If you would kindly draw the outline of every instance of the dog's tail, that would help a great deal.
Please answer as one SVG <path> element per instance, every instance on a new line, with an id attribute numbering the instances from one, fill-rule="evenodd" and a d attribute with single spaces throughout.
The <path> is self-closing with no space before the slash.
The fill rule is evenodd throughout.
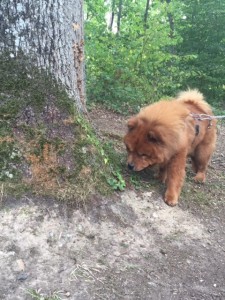
<path id="1" fill-rule="evenodd" d="M 196 106 L 197 107 L 205 113 L 208 114 L 212 114 L 212 111 L 210 106 L 204 99 L 204 98 L 203 94 L 196 89 L 192 89 L 194 90 L 189 90 L 179 93 L 176 99 L 185 103 Z"/>

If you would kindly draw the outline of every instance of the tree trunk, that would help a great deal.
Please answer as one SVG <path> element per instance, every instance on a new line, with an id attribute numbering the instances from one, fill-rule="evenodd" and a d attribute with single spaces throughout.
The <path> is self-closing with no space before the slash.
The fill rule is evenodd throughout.
<path id="1" fill-rule="evenodd" d="M 147 27 L 148 13 L 149 12 L 150 0 L 147 0 L 146 5 L 146 7 L 144 17 L 144 26 L 146 30 Z"/>
<path id="2" fill-rule="evenodd" d="M 120 28 L 122 15 L 122 0 L 120 0 L 119 3 L 118 13 L 117 22 L 117 34 L 121 33 L 120 32 Z"/>
<path id="3" fill-rule="evenodd" d="M 11 57 L 15 57 L 21 52 L 32 59 L 38 67 L 43 68 L 51 72 L 55 78 L 65 86 L 70 96 L 74 98 L 79 111 L 86 111 L 85 98 L 84 63 L 84 48 L 83 25 L 83 0 L 42 0 L 38 1 L 34 0 L 22 0 L 18 1 L 10 0 L 0 0 L 0 54 L 5 51 L 9 52 Z"/>
<path id="4" fill-rule="evenodd" d="M 110 20 L 109 29 L 111 32 L 113 28 L 113 27 L 115 12 L 114 13 L 115 7 L 115 0 L 113 0 L 112 3 L 112 11 Z"/>

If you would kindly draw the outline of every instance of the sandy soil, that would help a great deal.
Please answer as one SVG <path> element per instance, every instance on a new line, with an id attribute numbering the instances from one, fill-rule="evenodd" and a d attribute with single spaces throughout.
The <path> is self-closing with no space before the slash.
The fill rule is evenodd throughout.
<path id="1" fill-rule="evenodd" d="M 61 299 L 86 300 L 114 299 L 145 300 L 145 299 L 186 300 L 194 299 L 198 300 L 225 299 L 225 194 L 223 190 L 225 185 L 224 172 L 224 126 L 222 126 L 216 154 L 213 160 L 213 167 L 220 176 L 220 184 L 216 186 L 214 196 L 207 205 L 195 201 L 191 191 L 186 193 L 177 207 L 171 208 L 164 204 L 160 193 L 154 190 L 144 191 L 126 190 L 120 193 L 115 193 L 110 199 L 95 195 L 83 209 L 75 209 L 50 199 L 31 198 L 27 196 L 20 199 L 2 199 L 0 214 L 0 300 Z M 125 129 L 125 118 L 103 110 L 99 109 L 89 114 L 98 133 L 118 141 L 118 148 L 122 149 L 121 138 Z"/>

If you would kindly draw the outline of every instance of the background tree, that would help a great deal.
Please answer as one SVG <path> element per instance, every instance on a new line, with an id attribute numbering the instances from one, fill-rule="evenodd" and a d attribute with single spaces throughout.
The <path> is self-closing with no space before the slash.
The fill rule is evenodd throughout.
<path id="1" fill-rule="evenodd" d="M 56 1 L 52 0 L 44 1 L 38 1 L 32 0 L 28 2 L 24 0 L 18 1 L 4 0 L 0 2 L 0 54 L 8 53 L 10 57 L 15 59 L 22 54 L 30 58 L 32 63 L 40 68 L 48 71 L 59 81 L 65 86 L 70 96 L 74 98 L 77 106 L 80 111 L 85 110 L 85 104 L 84 61 L 83 13 L 83 0 Z"/>
<path id="2" fill-rule="evenodd" d="M 119 0 L 118 14 L 117 19 L 117 33 L 121 32 L 120 31 L 120 27 L 122 15 L 122 11 L 123 1 L 121 0 Z"/>
<path id="3" fill-rule="evenodd" d="M 208 101 L 219 108 L 224 105 L 222 100 L 225 96 L 224 79 L 225 34 L 223 29 L 225 25 L 225 4 L 222 0 L 192 1 L 165 0 L 155 1 L 142 0 L 136 1 L 97 0 L 93 1 L 87 0 L 85 10 L 88 17 L 85 22 L 87 67 L 87 93 L 89 101 L 96 101 L 104 104 L 113 109 L 126 112 L 138 110 L 140 106 L 158 99 L 162 97 L 173 96 L 180 90 L 188 88 L 199 88 L 206 96 Z M 116 34 L 116 22 L 118 13 L 119 4 L 121 2 L 119 34 Z M 114 14 L 110 24 L 107 16 L 112 10 Z"/>
<path id="4" fill-rule="evenodd" d="M 111 9 L 112 3 L 108 1 L 107 3 L 102 0 L 97 0 L 93 2 L 86 0 L 86 13 L 89 17 L 85 23 L 86 41 L 87 87 L 88 99 L 104 103 L 114 109 L 127 111 L 137 110 L 140 105 L 154 100 L 163 95 L 169 95 L 179 88 L 181 84 L 180 76 L 176 65 L 179 59 L 176 53 L 171 53 L 171 47 L 179 42 L 179 36 L 175 33 L 172 39 L 170 36 L 170 25 L 168 19 L 168 10 L 174 10 L 174 20 L 178 14 L 176 5 L 170 4 L 159 1 L 152 2 L 144 0 L 138 1 L 133 1 L 123 0 L 120 18 L 120 35 L 108 29 L 106 16 Z M 90 13 L 95 6 L 95 13 Z M 146 8 L 148 12 L 148 18 L 146 14 Z"/>
<path id="5" fill-rule="evenodd" d="M 224 104 L 225 90 L 224 82 L 225 74 L 225 34 L 224 30 L 225 26 L 225 2 L 220 0 L 208 0 L 204 1 L 186 1 L 184 5 L 182 5 L 183 16 L 178 23 L 178 30 L 182 37 L 182 43 L 176 48 L 181 58 L 181 63 L 180 65 L 188 75 L 186 79 L 187 85 L 192 86 L 196 86 L 203 91 L 214 104 L 219 103 L 225 108 Z"/>

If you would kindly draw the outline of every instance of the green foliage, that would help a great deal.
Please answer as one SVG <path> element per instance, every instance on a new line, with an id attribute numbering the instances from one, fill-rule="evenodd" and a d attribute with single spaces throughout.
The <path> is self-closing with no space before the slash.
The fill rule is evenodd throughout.
<path id="1" fill-rule="evenodd" d="M 181 57 L 181 62 L 184 66 L 186 71 L 191 75 L 186 80 L 186 84 L 191 87 L 196 86 L 205 94 L 211 103 L 218 106 L 218 103 L 225 108 L 224 104 L 225 90 L 224 80 L 225 76 L 225 70 L 224 66 L 225 62 L 225 35 L 224 31 L 225 23 L 225 2 L 220 0 L 214 0 L 196 1 L 186 1 L 183 7 L 185 18 L 180 22 L 179 31 L 183 37 L 183 41 L 178 48 L 178 52 Z M 185 61 L 184 57 L 191 57 L 189 62 Z"/>
<path id="2" fill-rule="evenodd" d="M 157 2 L 149 12 L 148 27 L 144 26 L 143 18 L 145 7 L 145 1 L 133 2 L 125 1 L 123 8 L 123 13 L 120 33 L 116 34 L 108 29 L 105 20 L 105 14 L 109 8 L 102 2 L 102 8 L 98 13 L 96 18 L 94 14 L 86 20 L 86 52 L 87 74 L 87 92 L 89 100 L 103 103 L 117 111 L 125 111 L 130 113 L 139 109 L 140 105 L 153 101 L 166 94 L 170 94 L 180 86 L 180 80 L 176 69 L 176 65 L 179 61 L 179 57 L 173 53 L 171 49 L 179 40 L 179 36 L 174 36 L 173 39 L 169 37 L 170 29 L 167 21 L 168 5 L 165 3 Z M 87 10 L 92 8 L 88 6 Z M 100 17 L 102 21 L 99 22 Z"/>
<path id="3" fill-rule="evenodd" d="M 20 153 L 16 146 L 14 142 L 5 140 L 6 141 L 1 142 L 0 140 L 0 158 L 1 156 L 0 165 L 0 181 L 4 181 L 8 179 L 12 180 L 19 176 L 20 174 L 17 165 L 19 163 L 20 159 Z"/>
<path id="4" fill-rule="evenodd" d="M 78 143 L 76 147 L 76 151 L 75 156 L 80 158 L 79 160 L 80 164 L 76 172 L 76 176 L 80 176 L 84 169 L 91 172 L 91 176 L 97 179 L 100 177 L 99 183 L 97 187 L 101 192 L 104 185 L 104 183 L 107 182 L 113 190 L 125 190 L 126 184 L 121 173 L 121 164 L 119 160 L 119 155 L 112 149 L 112 145 L 108 143 L 103 143 L 97 138 L 90 125 L 85 119 L 80 116 L 76 120 L 76 121 L 85 133 L 85 135 Z M 103 179 L 101 184 L 101 178 Z"/>
<path id="5" fill-rule="evenodd" d="M 118 190 L 123 191 L 125 189 L 126 185 L 125 181 L 123 177 L 119 171 L 115 172 L 113 172 L 114 177 L 111 177 L 107 179 L 107 181 L 111 187 L 115 190 Z"/>
<path id="6" fill-rule="evenodd" d="M 88 100 L 101 103 L 119 112 L 130 113 L 137 111 L 141 105 L 155 101 L 164 96 L 173 96 L 180 90 L 190 87 L 199 88 L 215 106 L 224 105 L 221 100 L 224 96 L 225 87 L 224 83 L 225 35 L 223 29 L 225 25 L 225 4 L 218 0 L 197 1 L 188 1 L 184 2 L 176 0 L 166 1 L 154 1 L 149 8 L 147 22 L 144 22 L 146 4 L 145 0 L 135 1 L 123 0 L 120 32 L 116 32 L 116 27 L 109 28 L 109 20 L 114 10 L 114 25 L 117 24 L 119 1 L 110 1 L 106 3 L 102 0 L 86 0 L 86 20 L 85 24 L 87 81 L 87 92 Z"/>

